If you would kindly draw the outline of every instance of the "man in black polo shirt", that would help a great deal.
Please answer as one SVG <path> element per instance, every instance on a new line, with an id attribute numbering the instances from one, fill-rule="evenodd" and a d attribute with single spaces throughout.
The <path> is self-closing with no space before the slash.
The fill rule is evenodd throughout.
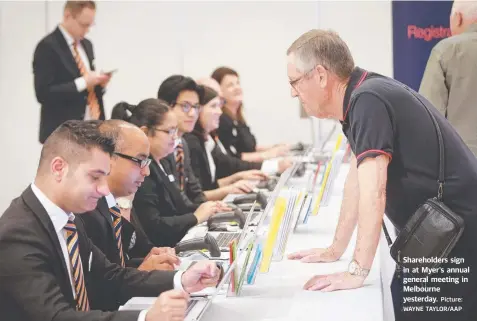
<path id="1" fill-rule="evenodd" d="M 353 258 L 347 272 L 317 276 L 308 281 L 304 288 L 311 290 L 331 291 L 361 287 L 372 265 L 380 237 L 384 212 L 399 231 L 422 203 L 438 194 L 438 143 L 436 131 L 430 116 L 415 94 L 429 107 L 441 129 L 445 146 L 445 184 L 443 192 L 443 202 L 453 211 L 464 218 L 465 226 L 463 235 L 448 257 L 465 258 L 465 263 L 458 267 L 470 267 L 470 273 L 464 274 L 439 273 L 437 277 L 467 277 L 469 282 L 452 282 L 426 283 L 425 286 L 440 286 L 440 293 L 403 293 L 406 298 L 416 297 L 420 300 L 427 296 L 438 297 L 436 304 L 418 303 L 406 305 L 440 307 L 444 306 L 463 307 L 462 311 L 444 312 L 432 312 L 425 307 L 423 312 L 403 312 L 403 298 L 394 295 L 403 291 L 403 284 L 399 285 L 401 291 L 393 292 L 396 320 L 474 320 L 477 316 L 477 281 L 471 270 L 477 267 L 477 160 L 447 120 L 424 98 L 406 86 L 390 78 L 356 67 L 348 47 L 336 33 L 330 31 L 312 30 L 299 37 L 288 50 L 288 72 L 293 96 L 299 98 L 306 111 L 313 116 L 339 120 L 354 153 L 345 185 L 340 218 L 332 245 L 325 249 L 312 249 L 290 254 L 289 259 L 300 259 L 305 262 L 331 262 L 339 259 L 346 249 L 357 224 L 359 228 Z M 462 298 L 451 304 L 444 298 Z M 444 268 L 457 266 L 454 264 L 442 264 Z"/>

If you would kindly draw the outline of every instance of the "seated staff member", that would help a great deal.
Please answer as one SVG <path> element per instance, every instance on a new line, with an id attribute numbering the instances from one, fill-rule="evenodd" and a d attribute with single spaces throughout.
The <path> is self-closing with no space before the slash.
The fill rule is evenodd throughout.
<path id="1" fill-rule="evenodd" d="M 191 163 L 194 173 L 199 180 L 204 190 L 211 190 L 219 188 L 220 184 L 220 179 L 218 180 L 216 176 L 216 168 L 221 166 L 221 163 L 215 161 L 213 154 L 214 149 L 219 148 L 211 133 L 217 129 L 219 125 L 219 119 L 222 112 L 221 108 L 222 106 L 220 98 L 214 90 L 208 87 L 204 87 L 205 93 L 203 103 L 204 105 L 200 113 L 199 118 L 192 132 L 184 135 L 184 138 L 188 143 L 190 150 Z"/>
<path id="2" fill-rule="evenodd" d="M 200 261 L 184 272 L 162 271 L 145 272 L 130 268 L 124 268 L 109 262 L 102 252 L 95 247 L 87 236 L 83 226 L 73 213 L 82 213 L 93 210 L 97 205 L 97 200 L 109 193 L 106 177 L 110 170 L 111 156 L 114 150 L 114 142 L 100 133 L 98 121 L 67 121 L 58 127 L 47 139 L 42 148 L 38 170 L 34 181 L 18 198 L 14 199 L 9 207 L 0 218 L 0 257 L 4 258 L 0 266 L 0 314 L 2 320 L 15 321 L 59 321 L 76 320 L 80 321 L 165 320 L 175 319 L 182 320 L 187 306 L 188 292 L 194 292 L 217 283 L 219 271 L 213 262 Z M 149 310 L 105 312 L 93 309 L 97 298 L 93 283 L 106 288 L 123 304 L 132 297 L 141 296 L 151 297 L 161 294 Z"/>
<path id="3" fill-rule="evenodd" d="M 221 165 L 216 167 L 216 177 L 222 177 L 230 175 L 243 168 L 246 168 L 250 162 L 244 161 L 238 158 L 229 155 L 226 149 L 219 138 L 216 130 L 210 133 L 218 147 L 212 150 L 212 155 L 217 163 Z M 267 174 L 281 174 L 294 163 L 288 158 L 276 158 L 266 160 L 261 163 L 259 162 L 261 171 Z M 215 79 L 206 77 L 198 80 L 197 83 L 205 87 L 208 87 L 214 91 L 215 91 L 214 97 L 218 95 L 219 98 L 223 105 L 224 100 L 220 86 Z"/>
<path id="4" fill-rule="evenodd" d="M 148 237 L 155 246 L 167 246 L 174 247 L 185 235 L 190 228 L 209 219 L 213 214 L 226 209 L 220 202 L 206 202 L 199 206 L 195 212 L 190 212 L 184 201 L 181 192 L 175 183 L 171 173 L 166 172 L 160 160 L 173 152 L 177 129 L 177 120 L 166 103 L 156 99 L 152 98 L 141 101 L 136 107 L 125 103 L 119 103 L 113 109 L 112 118 L 123 119 L 137 126 L 147 135 L 150 145 L 150 153 L 152 160 L 149 167 L 150 175 L 146 177 L 136 193 L 133 204 L 139 219 Z"/>
<path id="5" fill-rule="evenodd" d="M 245 120 L 243 113 L 243 94 L 238 73 L 234 70 L 228 67 L 219 67 L 210 76 L 220 84 L 225 101 L 218 131 L 219 138 L 229 154 L 247 161 L 260 162 L 264 160 L 286 155 L 289 150 L 289 145 L 283 144 L 272 146 L 258 146 L 255 138 Z"/>
<path id="6" fill-rule="evenodd" d="M 95 209 L 77 217 L 83 221 L 87 234 L 95 246 L 99 248 L 106 256 L 109 261 L 122 266 L 135 267 L 142 271 L 163 270 L 174 270 L 174 264 L 179 263 L 178 258 L 168 253 L 175 250 L 167 248 L 154 248 L 137 220 L 132 223 L 131 216 L 135 216 L 135 211 L 130 212 L 120 208 L 116 202 L 116 198 L 127 196 L 136 192 L 137 188 L 149 173 L 149 141 L 147 137 L 138 127 L 120 120 L 108 120 L 100 125 L 100 131 L 106 136 L 112 138 L 115 142 L 115 151 L 111 160 L 111 170 L 106 179 L 111 193 L 99 200 Z M 98 295 L 99 300 L 94 308 L 106 311 L 113 311 L 118 309 L 120 304 L 112 293 L 108 293 L 109 289 L 93 284 L 94 290 Z M 133 161 L 133 157 L 138 161 Z"/>
<path id="7" fill-rule="evenodd" d="M 100 131 L 105 135 L 115 140 L 115 150 L 111 162 L 111 170 L 107 178 L 108 186 L 111 193 L 98 201 L 98 205 L 95 210 L 80 216 L 85 226 L 87 234 L 93 242 L 107 257 L 112 262 L 124 266 L 136 267 L 140 270 L 173 270 L 173 265 L 179 263 L 177 257 L 173 256 L 174 250 L 170 248 L 155 248 L 146 235 L 137 217 L 134 209 L 126 204 L 132 203 L 132 197 L 149 173 L 149 165 L 150 161 L 149 154 L 150 147 L 148 138 L 138 127 L 121 120 L 108 120 L 100 125 Z M 121 202 L 116 200 L 121 197 Z"/>
<path id="8" fill-rule="evenodd" d="M 160 86 L 158 92 L 158 98 L 168 103 L 176 117 L 178 122 L 178 142 L 176 145 L 175 158 L 168 158 L 171 168 L 175 169 L 174 173 L 177 179 L 177 185 L 184 191 L 190 190 L 189 185 L 194 184 L 197 180 L 190 164 L 190 152 L 186 141 L 182 140 L 182 135 L 192 131 L 197 120 L 201 107 L 200 103 L 203 97 L 203 88 L 197 85 L 192 78 L 179 75 L 173 75 L 166 79 Z M 235 168 L 229 171 L 227 175 L 218 177 L 223 178 L 220 190 L 208 190 L 204 192 L 205 196 L 208 200 L 218 200 L 222 199 L 229 194 L 235 194 L 251 192 L 253 187 L 245 180 L 258 180 L 262 179 L 266 176 L 259 171 L 246 171 L 234 174 L 239 171 L 257 168 L 260 164 L 246 163 L 240 168 Z M 202 187 L 199 185 L 193 188 L 202 191 Z M 186 192 L 186 197 L 190 194 Z"/>
<path id="9" fill-rule="evenodd" d="M 167 169 L 171 170 L 176 180 L 176 184 L 183 194 L 184 202 L 193 210 L 199 205 L 207 200 L 197 179 L 190 168 L 188 151 L 188 147 L 181 139 L 181 125 L 179 124 L 175 148 L 172 153 L 165 158 L 162 163 Z M 179 102 L 182 106 L 185 99 L 181 100 L 180 94 L 187 96 L 196 95 L 201 99 L 203 92 L 201 87 L 194 82 L 190 82 L 184 77 L 177 77 L 173 76 L 166 79 L 161 85 L 158 93 L 157 98 L 165 101 L 173 107 L 171 102 Z M 188 108 L 192 110 L 184 114 L 176 114 L 178 118 L 185 118 L 185 122 L 180 122 L 192 127 L 195 122 L 197 116 L 194 112 L 195 108 Z"/>

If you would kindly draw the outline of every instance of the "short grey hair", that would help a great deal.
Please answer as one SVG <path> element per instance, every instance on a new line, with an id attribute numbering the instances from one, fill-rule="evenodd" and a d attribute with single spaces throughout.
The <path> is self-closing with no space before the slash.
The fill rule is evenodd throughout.
<path id="1" fill-rule="evenodd" d="M 294 54 L 295 64 L 299 72 L 305 73 L 311 71 L 316 65 L 321 65 L 338 76 L 341 79 L 347 79 L 351 74 L 354 68 L 354 61 L 350 51 L 347 45 L 339 36 L 336 32 L 329 30 L 314 29 L 305 33 L 293 42 L 287 51 L 287 55 Z"/>
<path id="2" fill-rule="evenodd" d="M 459 0 L 457 0 L 453 2 L 452 13 L 459 12 L 464 16 L 464 18 L 473 20 L 477 19 L 477 1 Z"/>

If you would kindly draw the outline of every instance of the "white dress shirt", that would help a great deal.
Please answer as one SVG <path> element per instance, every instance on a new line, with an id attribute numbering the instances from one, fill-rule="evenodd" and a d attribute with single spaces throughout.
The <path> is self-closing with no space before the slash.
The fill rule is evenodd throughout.
<path id="1" fill-rule="evenodd" d="M 75 41 L 65 28 L 60 24 L 58 27 L 65 39 L 72 53 L 73 57 L 75 57 L 75 53 L 73 47 Z M 91 71 L 91 67 L 89 63 L 89 60 L 85 51 L 83 47 L 79 41 L 77 45 L 78 52 L 87 72 Z M 82 76 L 75 79 L 75 84 L 78 92 L 84 91 L 87 87 L 86 81 Z M 88 105 L 86 106 L 85 115 L 85 120 L 91 119 Z"/>
<path id="2" fill-rule="evenodd" d="M 211 174 L 211 181 L 213 182 L 215 181 L 216 173 L 216 165 L 213 158 L 212 153 L 212 152 L 216 145 L 214 140 L 209 134 L 205 143 L 205 149 L 209 165 L 209 169 Z"/>

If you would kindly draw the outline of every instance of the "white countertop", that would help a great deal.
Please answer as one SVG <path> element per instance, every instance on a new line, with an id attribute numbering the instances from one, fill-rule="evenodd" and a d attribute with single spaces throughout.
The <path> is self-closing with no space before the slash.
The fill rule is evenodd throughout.
<path id="1" fill-rule="evenodd" d="M 381 242 L 370 273 L 363 287 L 358 289 L 326 293 L 302 290 L 306 281 L 314 275 L 338 272 L 346 270 L 353 253 L 356 236 L 355 232 L 346 252 L 339 261 L 331 263 L 302 263 L 298 261 L 291 261 L 286 258 L 286 254 L 297 250 L 315 247 L 325 247 L 331 244 L 338 220 L 344 182 L 348 168 L 348 164 L 343 164 L 335 183 L 329 205 L 321 208 L 318 215 L 310 217 L 306 225 L 300 225 L 290 237 L 288 242 L 283 260 L 279 262 L 273 262 L 268 273 L 258 274 L 253 285 L 245 284 L 240 297 L 217 297 L 205 313 L 201 321 L 211 321 L 300 320 L 334 320 L 373 321 L 394 320 L 392 313 L 392 304 L 389 300 L 389 285 L 382 287 L 382 275 L 381 266 L 390 259 L 388 255 L 384 237 L 381 238 Z"/>

